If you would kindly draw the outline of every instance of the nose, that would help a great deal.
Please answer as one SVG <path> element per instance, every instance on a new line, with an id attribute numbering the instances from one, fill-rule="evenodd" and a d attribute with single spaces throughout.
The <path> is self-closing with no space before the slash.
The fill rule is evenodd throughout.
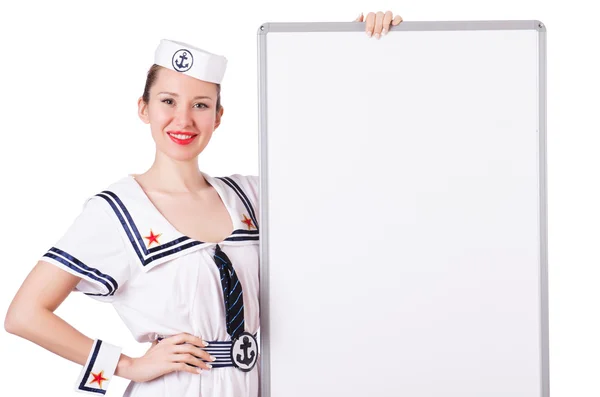
<path id="1" fill-rule="evenodd" d="M 191 109 L 182 107 L 177 110 L 175 117 L 177 126 L 182 130 L 188 127 L 192 126 L 193 123 Z"/>

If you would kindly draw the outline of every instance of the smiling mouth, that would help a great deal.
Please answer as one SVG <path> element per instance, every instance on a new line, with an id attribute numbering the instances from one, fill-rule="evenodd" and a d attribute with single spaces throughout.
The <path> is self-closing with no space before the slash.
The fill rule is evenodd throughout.
<path id="1" fill-rule="evenodd" d="M 171 136 L 181 140 L 185 140 L 190 139 L 198 135 L 199 134 L 188 133 L 177 131 L 170 131 L 166 133 Z"/>
<path id="2" fill-rule="evenodd" d="M 177 144 L 180 145 L 188 145 L 195 141 L 195 138 L 199 135 L 197 134 L 190 133 L 179 131 L 169 131 L 167 133 L 172 141 Z"/>

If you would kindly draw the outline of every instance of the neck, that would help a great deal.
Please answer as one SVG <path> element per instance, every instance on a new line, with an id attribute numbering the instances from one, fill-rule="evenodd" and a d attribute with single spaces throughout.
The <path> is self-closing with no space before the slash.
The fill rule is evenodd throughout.
<path id="1" fill-rule="evenodd" d="M 183 161 L 175 160 L 171 158 L 159 156 L 157 152 L 154 163 L 145 173 L 139 176 L 144 178 L 151 189 L 172 193 L 183 193 L 198 192 L 206 189 L 209 185 L 205 180 L 197 164 L 197 159 Z"/>

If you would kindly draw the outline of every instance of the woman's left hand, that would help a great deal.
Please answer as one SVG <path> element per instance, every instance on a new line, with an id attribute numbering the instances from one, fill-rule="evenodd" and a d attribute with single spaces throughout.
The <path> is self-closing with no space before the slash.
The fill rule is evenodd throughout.
<path id="1" fill-rule="evenodd" d="M 392 11 L 388 11 L 384 13 L 380 11 L 376 13 L 372 12 L 368 13 L 365 21 L 363 13 L 354 21 L 357 22 L 366 22 L 365 31 L 369 37 L 373 36 L 378 39 L 383 35 L 387 34 L 391 26 L 395 26 L 401 23 L 403 20 L 401 16 L 397 14 L 394 18 Z"/>

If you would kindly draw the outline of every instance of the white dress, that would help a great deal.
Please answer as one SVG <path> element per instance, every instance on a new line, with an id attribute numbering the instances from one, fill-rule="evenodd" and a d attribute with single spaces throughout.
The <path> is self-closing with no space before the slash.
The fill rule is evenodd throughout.
<path id="1" fill-rule="evenodd" d="M 152 203 L 133 176 L 127 176 L 109 186 L 106 190 L 87 200 L 81 213 L 63 237 L 40 259 L 53 264 L 81 278 L 76 289 L 98 300 L 112 303 L 137 342 L 152 342 L 160 336 L 169 336 L 184 332 L 201 337 L 208 341 L 232 341 L 226 330 L 224 301 L 219 270 L 213 257 L 218 244 L 231 261 L 243 288 L 245 330 L 255 336 L 259 328 L 259 284 L 258 177 L 235 174 L 228 177 L 212 177 L 203 172 L 205 178 L 216 190 L 227 208 L 235 228 L 229 237 L 218 243 L 206 243 L 185 236 L 169 223 Z M 177 371 L 147 382 L 131 382 L 125 393 L 127 397 L 257 397 L 259 393 L 259 360 L 252 370 L 245 372 L 233 366 L 213 368 L 199 374 Z"/>

